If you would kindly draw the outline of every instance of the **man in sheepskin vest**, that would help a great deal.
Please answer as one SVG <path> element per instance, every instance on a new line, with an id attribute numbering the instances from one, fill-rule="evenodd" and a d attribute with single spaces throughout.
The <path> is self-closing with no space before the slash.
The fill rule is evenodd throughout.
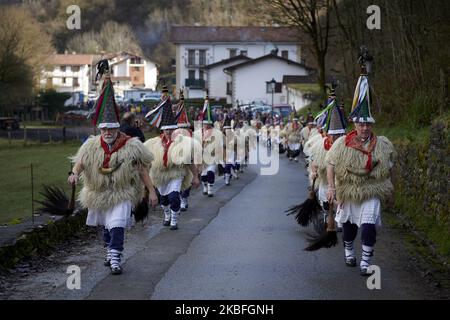
<path id="1" fill-rule="evenodd" d="M 351 132 L 335 141 L 326 156 L 328 183 L 327 199 L 330 203 L 336 199 L 340 208 L 336 216 L 336 221 L 343 224 L 343 239 L 345 250 L 345 263 L 349 266 L 356 266 L 356 259 L 353 244 L 357 234 L 358 228 L 361 228 L 362 250 L 362 257 L 360 263 L 360 275 L 369 275 L 368 268 L 373 255 L 376 238 L 376 225 L 381 225 L 381 201 L 389 196 L 393 190 L 393 186 L 390 180 L 390 173 L 395 157 L 395 151 L 393 145 L 386 137 L 373 135 L 372 128 L 375 121 L 370 112 L 371 97 L 367 74 L 363 63 L 362 71 L 357 84 L 353 101 L 352 111 L 349 118 L 355 123 L 356 130 Z"/>
<path id="2" fill-rule="evenodd" d="M 302 129 L 297 117 L 294 117 L 291 126 L 291 131 L 288 136 L 287 140 L 288 144 L 289 159 L 290 161 L 294 160 L 298 163 L 298 156 L 300 155 L 301 149 L 301 142 L 302 138 L 301 133 L 303 129 Z"/>
<path id="3" fill-rule="evenodd" d="M 182 134 L 178 134 L 174 135 L 174 131 L 179 128 L 174 114 L 166 86 L 164 86 L 162 92 L 163 94 L 160 102 L 155 109 L 151 110 L 145 117 L 150 120 L 151 125 L 158 127 L 162 132 L 160 136 L 147 140 L 144 144 L 153 155 L 152 165 L 150 171 L 150 175 L 161 196 L 160 201 L 164 213 L 163 222 L 163 226 L 170 226 L 171 230 L 178 230 L 178 221 L 181 205 L 180 192 L 189 188 L 191 184 L 196 188 L 199 184 L 196 167 L 193 161 L 194 150 L 194 142 L 192 138 Z"/>
<path id="4" fill-rule="evenodd" d="M 180 94 L 180 99 L 177 105 L 175 105 L 175 112 L 177 120 L 178 129 L 174 130 L 173 137 L 175 139 L 177 135 L 181 134 L 182 135 L 192 138 L 193 136 L 191 125 L 186 109 L 183 91 L 181 89 Z M 188 188 L 181 191 L 181 195 L 180 210 L 185 212 L 188 208 L 188 199 L 190 195 L 191 187 L 190 185 Z"/>
<path id="5" fill-rule="evenodd" d="M 335 95 L 331 94 L 327 102 L 327 106 L 323 113 L 324 117 L 317 117 L 317 122 L 324 134 L 324 136 L 319 135 L 320 138 L 311 146 L 311 156 L 312 160 L 310 168 L 311 170 L 311 178 L 314 182 L 314 186 L 317 191 L 318 200 L 326 213 L 329 209 L 329 205 L 327 197 L 328 186 L 327 177 L 327 168 L 328 164 L 325 160 L 327 152 L 330 150 L 334 142 L 341 136 L 345 135 L 346 129 L 346 124 L 345 117 L 338 106 Z"/>
<path id="6" fill-rule="evenodd" d="M 119 112 L 114 100 L 114 90 L 109 74 L 109 67 L 106 61 L 100 61 L 98 75 L 105 74 L 102 90 L 96 104 L 96 112 L 93 123 L 100 128 L 101 136 L 92 136 L 83 144 L 73 158 L 74 167 L 67 181 L 71 184 L 76 184 L 80 178 L 83 183 L 83 187 L 79 195 L 79 200 L 83 207 L 88 208 L 87 225 L 92 226 L 103 226 L 103 238 L 108 251 L 104 266 L 110 266 L 112 274 L 122 274 L 121 257 L 123 249 L 125 228 L 132 224 L 131 211 L 142 199 L 145 185 L 149 191 L 149 196 L 152 205 L 157 205 L 157 197 L 151 180 L 148 173 L 153 157 L 138 138 L 132 138 L 119 131 Z"/>
<path id="7" fill-rule="evenodd" d="M 202 161 L 201 181 L 203 186 L 203 194 L 209 197 L 213 197 L 214 194 L 212 189 L 215 182 L 215 173 L 218 164 L 223 161 L 223 146 L 222 135 L 220 129 L 215 128 L 211 110 L 209 103 L 208 93 L 206 96 L 202 113 L 202 119 L 203 129 L 200 136 L 196 136 L 197 141 L 201 141 L 203 154 Z"/>

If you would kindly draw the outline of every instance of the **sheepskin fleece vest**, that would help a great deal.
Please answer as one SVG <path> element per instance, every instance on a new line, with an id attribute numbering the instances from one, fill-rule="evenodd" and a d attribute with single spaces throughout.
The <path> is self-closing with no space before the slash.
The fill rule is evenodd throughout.
<path id="1" fill-rule="evenodd" d="M 392 144 L 386 137 L 382 136 L 377 137 L 377 143 L 372 153 L 373 163 L 377 162 L 377 164 L 369 173 L 365 168 L 368 157 L 360 151 L 345 145 L 345 136 L 336 140 L 326 155 L 326 163 L 334 163 L 336 195 L 338 201 L 360 203 L 371 198 L 375 197 L 381 200 L 387 197 L 393 190 L 393 186 L 390 180 L 390 163 L 394 162 L 396 155 L 395 150 Z"/>
<path id="2" fill-rule="evenodd" d="M 311 137 L 315 134 L 318 133 L 317 128 L 314 128 L 314 127 L 310 130 L 306 125 L 301 131 L 301 138 L 304 144 L 305 143 L 306 143 L 310 137 Z"/>
<path id="3" fill-rule="evenodd" d="M 161 187 L 167 185 L 172 180 L 183 178 L 182 183 L 182 191 L 190 187 L 193 177 L 193 176 L 188 166 L 192 163 L 192 159 L 194 155 L 194 147 L 198 150 L 200 150 L 201 146 L 195 146 L 195 140 L 189 137 L 182 135 L 178 135 L 169 147 L 167 159 L 167 166 L 164 165 L 164 149 L 161 138 L 159 136 L 148 140 L 143 144 L 152 154 L 154 159 L 153 159 L 149 173 L 153 183 L 157 187 Z"/>
<path id="4" fill-rule="evenodd" d="M 294 144 L 296 143 L 300 143 L 301 141 L 301 137 L 300 130 L 299 130 L 291 132 L 288 136 L 288 143 Z"/>
<path id="5" fill-rule="evenodd" d="M 314 139 L 314 143 L 311 148 L 311 154 L 313 158 L 314 163 L 318 166 L 317 172 L 317 176 L 315 184 L 316 188 L 319 184 L 323 184 L 327 185 L 327 163 L 325 158 L 326 158 L 327 151 L 324 146 L 325 137 L 320 139 Z"/>
<path id="6" fill-rule="evenodd" d="M 143 194 L 144 186 L 139 174 L 139 165 L 150 166 L 153 156 L 136 137 L 128 140 L 125 145 L 116 152 L 112 153 L 110 161 L 110 168 L 115 167 L 118 163 L 123 162 L 116 171 L 109 174 L 100 174 L 100 168 L 102 167 L 104 159 L 104 152 L 101 145 L 100 136 L 92 136 L 81 146 L 77 153 L 72 159 L 73 163 L 80 160 L 83 166 L 83 171 L 80 178 L 83 183 L 83 187 L 77 198 L 83 207 L 93 209 L 106 210 L 111 208 L 124 201 L 131 201 L 134 208 L 138 204 L 141 199 Z"/>

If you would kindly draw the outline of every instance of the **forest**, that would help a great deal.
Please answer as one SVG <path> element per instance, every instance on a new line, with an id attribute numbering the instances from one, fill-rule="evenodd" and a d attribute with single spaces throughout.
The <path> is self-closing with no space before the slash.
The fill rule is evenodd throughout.
<path id="1" fill-rule="evenodd" d="M 81 11 L 81 30 L 68 30 L 65 22 L 68 16 L 66 9 L 74 0 L 30 0 L 16 1 L 2 1 L 0 16 L 0 88 L 0 107 L 2 111 L 32 100 L 35 93 L 36 79 L 45 57 L 54 52 L 100 53 L 124 50 L 142 54 L 160 65 L 160 75 L 170 74 L 175 53 L 174 45 L 169 42 L 170 25 L 205 25 L 228 26 L 258 25 L 263 26 L 291 26 L 298 29 L 298 37 L 303 45 L 302 52 L 306 64 L 318 70 L 320 85 L 324 85 L 325 75 L 336 80 L 338 93 L 349 105 L 359 69 L 357 61 L 361 46 L 366 46 L 373 59 L 371 78 L 375 100 L 375 111 L 386 124 L 401 122 L 410 127 L 429 124 L 432 118 L 448 109 L 449 38 L 450 2 L 443 0 L 432 1 L 422 0 L 379 0 L 375 1 L 361 0 L 162 0 L 143 1 L 131 0 L 75 0 Z M 367 8 L 371 5 L 377 5 L 381 11 L 380 29 L 369 30 L 366 24 L 368 17 Z M 405 111 L 410 116 L 404 117 Z"/>

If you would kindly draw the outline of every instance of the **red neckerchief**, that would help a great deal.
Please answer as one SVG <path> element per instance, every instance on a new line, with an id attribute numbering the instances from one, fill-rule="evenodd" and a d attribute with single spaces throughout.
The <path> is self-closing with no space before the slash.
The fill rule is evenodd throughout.
<path id="1" fill-rule="evenodd" d="M 326 138 L 324 140 L 324 147 L 326 151 L 330 150 L 331 146 L 332 146 L 333 142 L 330 136 L 326 136 Z"/>
<path id="2" fill-rule="evenodd" d="M 131 137 L 119 132 L 117 137 L 110 151 L 108 144 L 104 141 L 102 137 L 100 138 L 102 147 L 104 152 L 104 159 L 102 167 L 105 168 L 109 168 L 109 164 L 111 157 L 114 152 L 116 152 L 124 146 Z"/>
<path id="3" fill-rule="evenodd" d="M 372 153 L 376 145 L 377 141 L 377 137 L 373 135 L 370 137 L 371 141 L 370 140 L 369 146 L 367 150 L 363 147 L 361 142 L 357 138 L 357 134 L 356 130 L 352 131 L 346 135 L 345 140 L 345 145 L 348 147 L 354 148 L 354 149 L 358 150 L 369 157 L 366 163 L 365 169 L 370 172 L 373 169 L 372 164 Z"/>
<path id="4" fill-rule="evenodd" d="M 168 151 L 173 141 L 172 139 L 167 139 L 163 132 L 160 136 L 162 145 L 164 149 L 163 162 L 165 167 L 167 167 L 168 155 Z"/>

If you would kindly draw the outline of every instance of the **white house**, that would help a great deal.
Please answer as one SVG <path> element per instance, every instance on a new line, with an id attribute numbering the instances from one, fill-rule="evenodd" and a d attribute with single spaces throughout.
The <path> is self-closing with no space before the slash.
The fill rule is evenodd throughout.
<path id="1" fill-rule="evenodd" d="M 308 75 L 315 70 L 309 68 L 302 63 L 290 60 L 271 53 L 267 55 L 225 68 L 224 72 L 228 75 L 229 89 L 228 102 L 235 104 L 246 104 L 257 100 L 266 102 L 268 105 L 277 104 L 288 104 L 287 92 L 282 90 L 282 83 L 284 75 L 297 75 L 304 76 Z M 275 90 L 272 94 L 270 83 L 272 79 L 276 82 Z"/>
<path id="2" fill-rule="evenodd" d="M 234 57 L 217 62 L 209 65 L 205 67 L 206 72 L 207 76 L 207 81 L 206 86 L 209 92 L 209 96 L 217 98 L 225 98 L 226 100 L 227 95 L 231 95 L 231 87 L 230 87 L 227 74 L 223 71 L 224 69 L 232 66 L 252 59 L 248 57 L 243 55 L 239 55 Z"/>
<path id="3" fill-rule="evenodd" d="M 279 56 L 296 62 L 301 62 L 301 49 L 297 31 L 293 28 L 285 27 L 224 27 L 202 26 L 171 26 L 170 41 L 176 45 L 176 89 L 185 88 L 185 98 L 204 98 L 207 86 L 211 91 L 210 97 L 217 98 L 216 93 L 221 95 L 217 97 L 224 97 L 222 88 L 218 92 L 216 82 L 224 78 L 217 73 L 219 71 L 206 67 L 240 55 L 253 59 L 266 55 L 273 51 L 277 50 Z M 209 74 L 212 79 L 207 79 Z M 218 75 L 217 80 L 214 75 Z"/>
<path id="4" fill-rule="evenodd" d="M 104 56 L 85 54 L 68 53 L 62 54 L 53 54 L 45 62 L 46 67 L 42 72 L 40 82 L 41 88 L 53 88 L 60 92 L 67 92 L 72 94 L 74 98 L 78 97 L 85 98 L 92 92 L 99 91 L 98 86 L 101 84 L 95 82 L 96 68 L 97 62 L 102 59 L 108 59 L 111 69 L 111 78 L 114 84 L 116 94 L 123 96 L 125 90 L 130 90 L 134 88 L 156 90 L 158 71 L 156 63 L 137 55 L 126 52 L 119 52 L 121 53 L 102 55 Z M 77 99 L 72 99 L 73 103 L 82 102 Z"/>
<path id="5" fill-rule="evenodd" d="M 53 88 L 60 92 L 65 92 L 79 95 L 80 93 L 87 96 L 89 92 L 92 79 L 92 66 L 95 56 L 88 54 L 69 54 L 52 54 L 45 62 L 46 66 L 41 75 L 40 84 L 42 88 Z"/>
<path id="6" fill-rule="evenodd" d="M 116 54 L 106 55 L 111 68 L 111 78 L 114 84 L 115 92 L 123 97 L 125 91 L 134 88 L 142 88 L 156 90 L 158 73 L 157 64 L 141 56 L 127 52 L 121 52 Z"/>

